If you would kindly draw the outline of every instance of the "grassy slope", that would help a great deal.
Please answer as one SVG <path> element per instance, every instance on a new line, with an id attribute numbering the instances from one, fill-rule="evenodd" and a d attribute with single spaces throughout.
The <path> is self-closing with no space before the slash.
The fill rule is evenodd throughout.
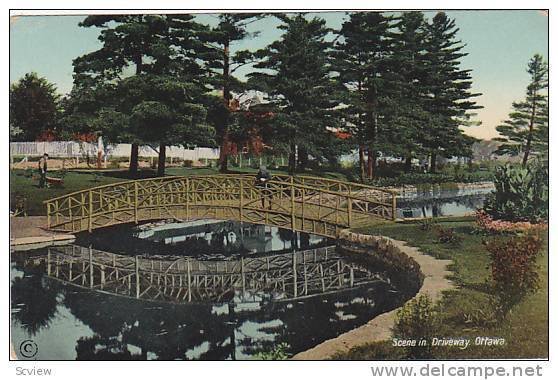
<path id="1" fill-rule="evenodd" d="M 444 227 L 454 228 L 464 240 L 460 245 L 449 245 L 436 242 L 435 231 L 422 231 L 417 224 L 400 224 L 361 229 L 360 232 L 386 235 L 396 239 L 405 240 L 418 247 L 424 252 L 440 258 L 451 259 L 455 262 L 451 269 L 455 273 L 451 279 L 459 288 L 445 293 L 441 303 L 443 323 L 439 333 L 439 337 L 465 337 L 474 338 L 478 336 L 503 337 L 507 343 L 504 347 L 473 346 L 465 350 L 454 348 L 439 348 L 433 352 L 437 358 L 484 358 L 539 358 L 548 356 L 548 282 L 547 249 L 538 259 L 541 287 L 537 293 L 528 297 L 513 309 L 509 316 L 501 323 L 491 322 L 490 310 L 494 310 L 490 300 L 490 288 L 487 283 L 489 276 L 489 258 L 481 240 L 489 238 L 475 233 L 472 223 L 468 221 L 452 221 L 439 223 Z M 402 358 L 402 352 L 391 347 L 388 341 L 361 346 L 336 356 L 337 359 L 369 359 Z"/>

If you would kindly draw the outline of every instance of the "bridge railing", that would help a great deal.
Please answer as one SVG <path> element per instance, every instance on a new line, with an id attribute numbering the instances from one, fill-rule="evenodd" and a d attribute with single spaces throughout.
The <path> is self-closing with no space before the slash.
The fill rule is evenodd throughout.
<path id="1" fill-rule="evenodd" d="M 183 220 L 208 217 L 229 219 L 253 223 L 266 224 L 329 236 L 336 236 L 340 229 L 353 226 L 371 218 L 394 219 L 396 214 L 396 192 L 370 186 L 306 176 L 294 177 L 276 174 L 265 186 L 257 186 L 253 175 L 207 175 L 184 177 L 166 177 L 123 182 L 101 186 L 68 194 L 45 201 L 48 228 L 76 232 L 88 230 L 116 224 L 170 218 Z"/>

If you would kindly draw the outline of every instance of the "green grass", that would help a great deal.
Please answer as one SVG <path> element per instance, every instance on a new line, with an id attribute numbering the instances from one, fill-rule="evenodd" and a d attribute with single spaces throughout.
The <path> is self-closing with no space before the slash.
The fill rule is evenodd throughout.
<path id="1" fill-rule="evenodd" d="M 494 238 L 478 234 L 471 221 L 455 219 L 438 223 L 445 228 L 454 228 L 463 239 L 460 245 L 444 244 L 437 242 L 435 230 L 422 231 L 419 223 L 385 225 L 358 229 L 360 233 L 381 234 L 400 240 L 408 241 L 412 245 L 418 247 L 424 252 L 438 258 L 450 259 L 455 262 L 450 268 L 454 273 L 451 278 L 458 287 L 445 293 L 439 305 L 441 312 L 442 322 L 439 337 L 465 337 L 474 338 L 478 336 L 501 337 L 507 341 L 505 346 L 473 346 L 463 350 L 455 348 L 438 348 L 433 351 L 437 359 L 541 358 L 548 357 L 548 248 L 543 251 L 538 260 L 540 280 L 540 288 L 535 294 L 528 296 L 510 312 L 504 320 L 497 322 L 493 316 L 494 306 L 489 283 L 489 256 L 482 243 L 483 239 Z M 334 359 L 400 359 L 405 355 L 401 350 L 391 347 L 390 342 L 375 342 L 334 355 Z"/>

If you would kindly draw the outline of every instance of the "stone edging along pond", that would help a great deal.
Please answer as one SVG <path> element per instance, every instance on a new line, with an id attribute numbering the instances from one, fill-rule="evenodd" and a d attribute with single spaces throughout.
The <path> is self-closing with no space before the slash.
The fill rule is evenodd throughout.
<path id="1" fill-rule="evenodd" d="M 354 233 L 346 230 L 341 232 L 338 241 L 338 248 L 342 252 L 350 255 L 352 259 L 360 259 L 388 265 L 392 270 L 389 276 L 397 287 L 402 286 L 414 294 L 413 298 L 423 294 L 429 296 L 434 302 L 442 298 L 442 292 L 453 288 L 453 284 L 446 277 L 452 273 L 446 269 L 453 262 L 449 260 L 441 260 L 422 253 L 418 248 L 408 246 L 406 242 L 392 239 L 387 237 Z M 391 338 L 391 330 L 395 322 L 396 314 L 400 307 L 377 316 L 365 324 L 329 340 L 323 342 L 312 348 L 294 355 L 293 360 L 323 360 L 340 351 L 346 351 L 357 346 L 376 341 L 387 340 Z"/>

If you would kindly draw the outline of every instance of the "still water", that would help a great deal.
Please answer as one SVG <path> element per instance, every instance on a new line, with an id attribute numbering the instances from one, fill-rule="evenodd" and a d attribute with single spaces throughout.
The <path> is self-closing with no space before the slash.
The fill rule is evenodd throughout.
<path id="1" fill-rule="evenodd" d="M 31 338 L 39 350 L 31 359 L 76 359 L 80 360 L 113 359 L 200 359 L 204 360 L 249 359 L 282 343 L 288 344 L 288 354 L 294 354 L 363 324 L 377 315 L 401 305 L 411 294 L 393 286 L 385 268 L 371 268 L 340 255 L 325 238 L 262 226 L 210 220 L 203 222 L 153 224 L 138 228 L 122 226 L 79 237 L 74 245 L 13 254 L 11 263 L 12 341 L 17 354 L 20 343 Z"/>
<path id="2" fill-rule="evenodd" d="M 494 190 L 493 186 L 484 184 L 481 186 L 472 186 L 465 189 L 453 188 L 437 185 L 425 185 L 415 191 L 404 193 L 399 196 L 397 200 L 397 215 L 400 218 L 435 217 L 448 216 L 462 216 L 468 214 L 474 213 L 477 209 L 482 208 L 484 201 L 488 194 Z"/>

